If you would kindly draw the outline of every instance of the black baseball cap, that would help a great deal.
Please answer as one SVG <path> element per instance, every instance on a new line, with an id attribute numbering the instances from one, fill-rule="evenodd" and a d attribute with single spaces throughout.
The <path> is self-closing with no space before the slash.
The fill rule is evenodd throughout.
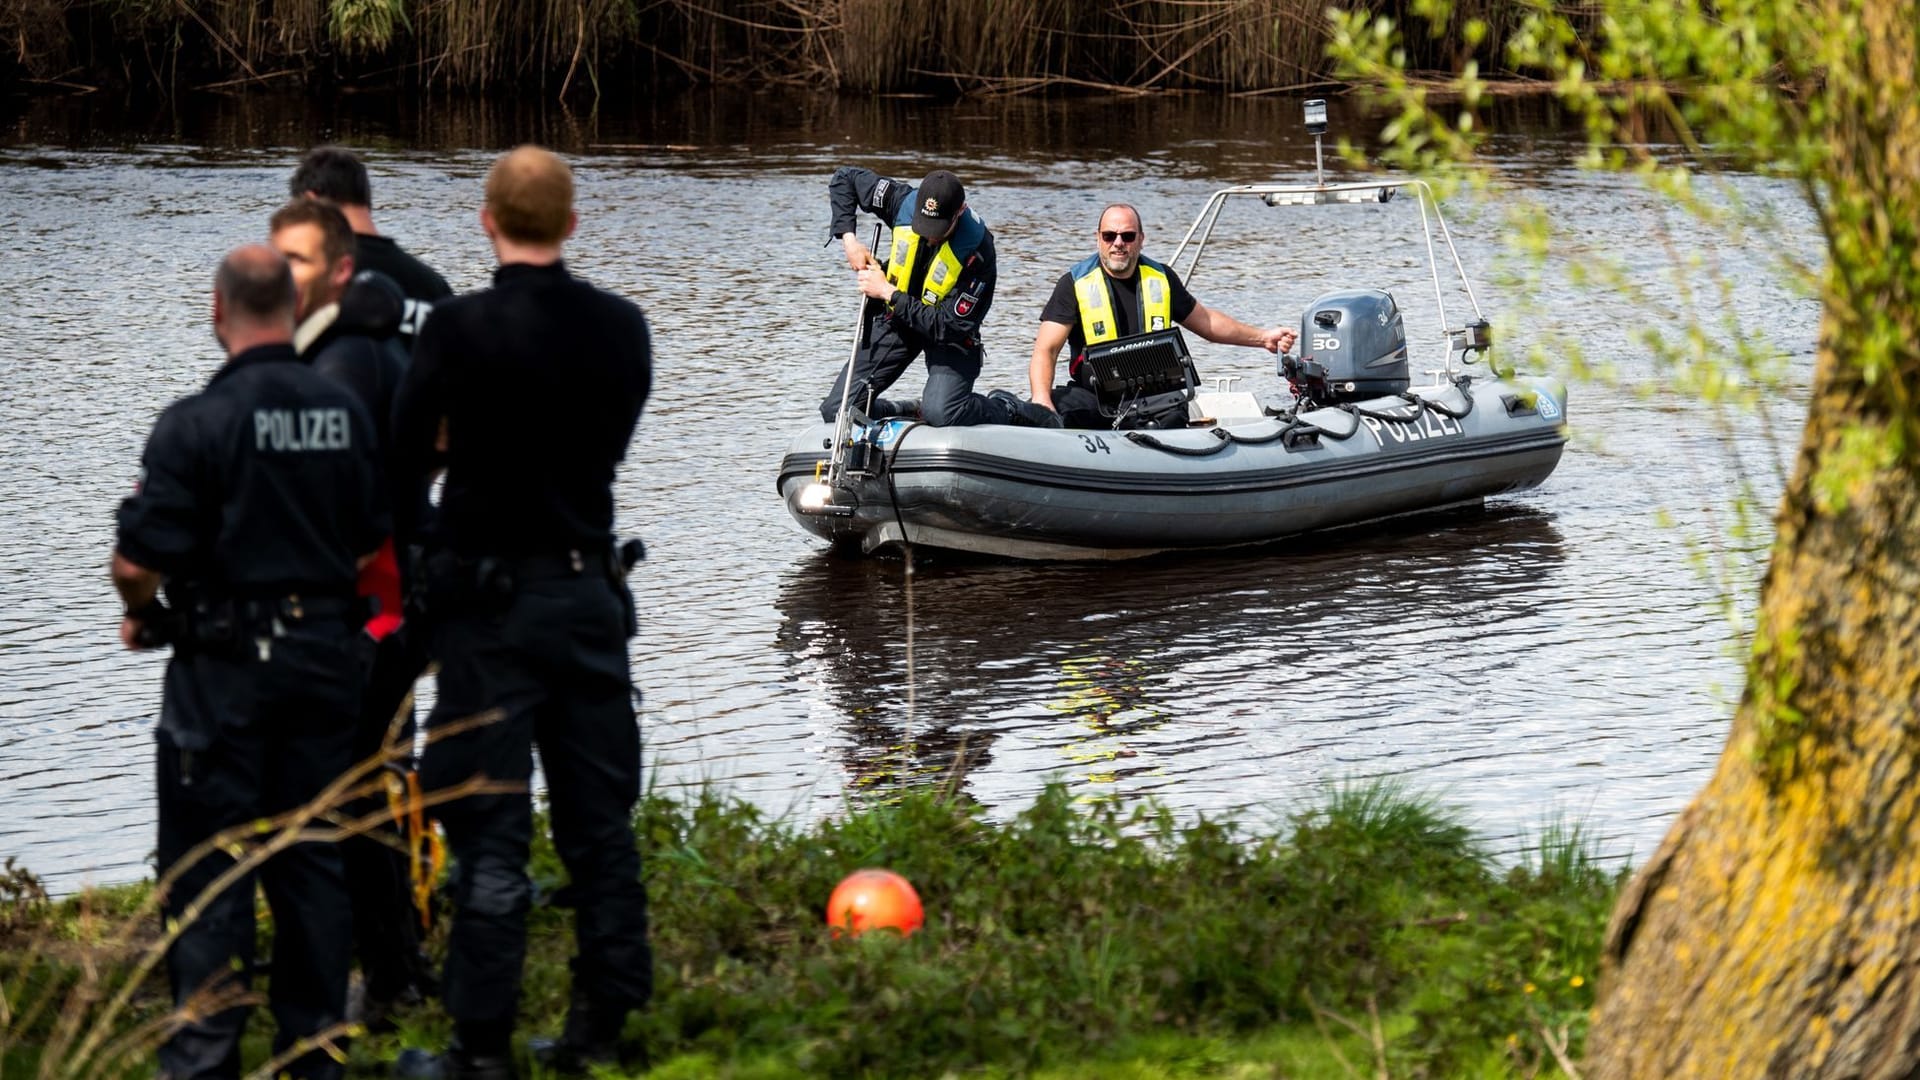
<path id="1" fill-rule="evenodd" d="M 965 201 L 964 189 L 958 177 L 946 170 L 935 170 L 927 175 L 915 193 L 914 213 L 912 227 L 915 233 L 925 239 L 936 240 L 946 236 Z"/>

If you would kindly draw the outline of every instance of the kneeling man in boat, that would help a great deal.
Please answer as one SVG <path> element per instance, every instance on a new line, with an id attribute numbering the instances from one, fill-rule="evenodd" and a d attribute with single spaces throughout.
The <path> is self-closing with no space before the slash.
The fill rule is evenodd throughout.
<path id="1" fill-rule="evenodd" d="M 857 272 L 857 285 L 871 302 L 865 349 L 857 356 L 850 389 L 842 386 L 848 374 L 844 368 L 819 409 L 825 422 L 835 422 L 843 399 L 874 417 L 915 416 L 931 426 L 955 426 L 1019 422 L 1022 415 L 1045 426 L 1058 426 L 1052 415 L 1001 391 L 991 398 L 971 391 L 984 362 L 979 329 L 992 303 L 997 270 L 992 234 L 968 205 L 961 181 L 950 171 L 934 170 L 916 187 L 860 167 L 842 167 L 830 179 L 831 233 L 842 242 L 849 267 Z M 859 209 L 874 213 L 893 228 L 889 261 L 883 267 L 854 231 Z M 928 379 L 919 402 L 878 398 L 924 353 Z"/>
<path id="2" fill-rule="evenodd" d="M 1274 353 L 1291 348 L 1298 334 L 1290 327 L 1255 328 L 1195 300 L 1172 269 L 1143 255 L 1144 229 L 1138 212 L 1128 204 L 1107 205 L 1099 219 L 1094 253 L 1061 275 L 1042 313 L 1029 367 L 1032 403 L 1057 412 L 1066 427 L 1094 429 L 1113 426 L 1099 411 L 1097 399 L 1081 368 L 1087 346 L 1179 325 L 1214 343 L 1260 347 Z M 1069 343 L 1073 349 L 1067 385 L 1053 386 L 1058 354 Z"/>

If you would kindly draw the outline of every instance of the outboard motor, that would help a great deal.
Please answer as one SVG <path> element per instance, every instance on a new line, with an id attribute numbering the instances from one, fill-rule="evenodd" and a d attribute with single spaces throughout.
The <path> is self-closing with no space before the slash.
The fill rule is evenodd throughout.
<path id="1" fill-rule="evenodd" d="M 1301 357 L 1281 356 L 1278 373 L 1287 380 L 1297 399 L 1321 406 L 1402 393 L 1410 386 L 1406 337 L 1401 313 L 1390 293 L 1375 288 L 1330 291 L 1311 303 L 1303 316 L 1299 343 Z"/>

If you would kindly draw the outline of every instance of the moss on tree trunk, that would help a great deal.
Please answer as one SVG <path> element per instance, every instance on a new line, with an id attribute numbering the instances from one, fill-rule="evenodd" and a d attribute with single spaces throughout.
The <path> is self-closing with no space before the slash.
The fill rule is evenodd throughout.
<path id="1" fill-rule="evenodd" d="M 1824 84 L 1798 103 L 1806 122 L 1824 129 L 1828 159 L 1809 188 L 1829 239 L 1824 318 L 1808 424 L 1782 505 L 1743 699 L 1715 774 L 1623 896 L 1612 918 L 1586 1072 L 1597 1077 L 1900 1077 L 1920 1075 L 1920 697 L 1920 446 L 1914 393 L 1920 381 L 1920 90 L 1915 84 L 1920 18 L 1911 2 L 1827 0 L 1809 14 L 1832 28 L 1855 27 L 1826 66 Z"/>

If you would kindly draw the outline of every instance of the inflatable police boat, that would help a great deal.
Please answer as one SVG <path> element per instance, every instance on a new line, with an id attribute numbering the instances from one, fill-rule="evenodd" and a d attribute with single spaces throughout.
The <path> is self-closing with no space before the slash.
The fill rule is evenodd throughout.
<path id="1" fill-rule="evenodd" d="M 1085 362 L 1111 430 L 1062 430 L 1006 426 L 932 427 L 904 418 L 868 421 L 849 407 L 836 425 L 822 424 L 800 434 L 783 458 L 776 484 L 793 516 L 805 529 L 843 550 L 868 553 L 910 545 L 1029 559 L 1105 559 L 1273 542 L 1297 534 L 1471 504 L 1541 484 L 1557 466 L 1567 438 L 1565 387 L 1556 380 L 1498 375 L 1487 361 L 1491 338 L 1430 188 L 1419 180 L 1326 185 L 1253 184 L 1215 192 L 1169 261 L 1176 265 L 1192 243 L 1189 281 L 1226 199 L 1257 196 L 1273 206 L 1381 203 L 1408 192 L 1419 202 L 1447 356 L 1428 385 L 1412 385 L 1407 337 L 1399 305 L 1385 290 L 1351 289 L 1326 293 L 1304 309 L 1296 355 L 1281 357 L 1278 370 L 1295 396 L 1287 408 L 1264 407 L 1249 393 L 1205 393 L 1177 328 L 1090 347 Z M 1437 230 L 1474 318 L 1450 326 L 1434 243 Z"/>

